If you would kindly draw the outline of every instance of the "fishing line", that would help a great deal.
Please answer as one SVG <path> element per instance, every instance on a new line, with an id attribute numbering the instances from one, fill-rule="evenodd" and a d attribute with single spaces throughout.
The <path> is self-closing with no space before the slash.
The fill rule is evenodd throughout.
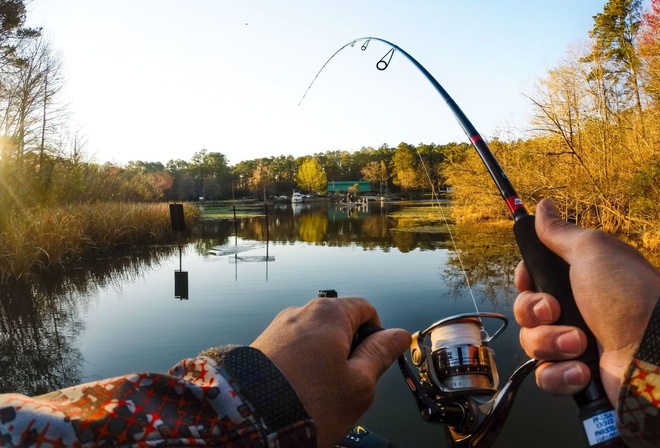
<path id="1" fill-rule="evenodd" d="M 415 150 L 431 189 L 432 196 L 431 201 L 436 201 L 443 221 L 448 233 L 453 248 L 458 260 L 461 272 L 466 283 L 467 288 L 476 312 L 479 312 L 478 306 L 476 300 L 472 286 L 459 249 L 456 242 L 447 217 L 444 211 L 438 194 L 433 183 L 425 162 L 419 150 L 418 146 L 415 146 Z M 385 82 L 392 98 L 396 109 L 401 120 L 404 124 L 412 141 L 417 141 L 414 137 L 411 129 L 405 116 L 402 112 L 402 108 L 398 101 L 397 96 L 391 86 L 387 75 L 385 75 Z M 392 59 L 395 50 L 392 47 L 388 52 L 377 64 L 379 71 L 385 71 Z M 378 66 L 382 61 L 386 64 L 382 69 Z"/>
<path id="2" fill-rule="evenodd" d="M 333 58 L 345 48 L 349 46 L 353 47 L 360 39 L 356 39 L 346 44 L 340 48 L 333 54 L 328 59 L 319 70 L 312 80 L 310 84 L 301 98 L 298 104 L 299 107 L 320 74 Z M 366 50 L 371 39 L 367 39 L 361 46 L 361 50 L 364 51 Z"/>
<path id="3" fill-rule="evenodd" d="M 456 255 L 472 301 L 476 311 L 479 312 L 478 306 L 476 300 L 472 286 L 459 249 L 453 235 L 446 215 L 443 210 L 439 197 L 436 192 L 425 163 L 417 147 L 416 146 L 416 151 L 421 163 L 430 185 L 431 185 L 432 195 L 435 195 L 436 200 L 442 218 L 444 222 Z"/>

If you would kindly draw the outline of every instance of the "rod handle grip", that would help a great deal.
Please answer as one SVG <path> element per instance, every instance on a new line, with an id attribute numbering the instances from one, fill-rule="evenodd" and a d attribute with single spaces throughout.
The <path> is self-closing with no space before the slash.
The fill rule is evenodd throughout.
<path id="1" fill-rule="evenodd" d="M 578 359 L 589 367 L 591 374 L 591 380 L 587 387 L 573 396 L 580 410 L 580 415 L 591 447 L 625 447 L 618 434 L 607 434 L 607 439 L 599 441 L 596 433 L 590 429 L 589 423 L 599 419 L 607 419 L 614 414 L 613 408 L 604 390 L 600 376 L 599 360 L 600 356 L 596 338 L 588 327 L 579 310 L 572 291 L 570 280 L 570 267 L 568 263 L 542 243 L 538 237 L 535 227 L 535 217 L 531 215 L 520 217 L 515 223 L 513 229 L 518 246 L 526 267 L 538 291 L 550 294 L 557 299 L 561 307 L 561 315 L 555 324 L 578 327 L 584 332 L 587 338 L 587 347 L 585 351 Z M 614 423 L 609 428 L 616 432 Z"/>
<path id="2" fill-rule="evenodd" d="M 351 355 L 353 352 L 366 338 L 375 333 L 383 330 L 383 328 L 377 325 L 368 322 L 361 325 L 358 329 L 353 339 L 350 349 Z"/>
<path id="3" fill-rule="evenodd" d="M 596 339 L 584 320 L 578 308 L 571 288 L 569 271 L 570 267 L 567 262 L 544 245 L 539 239 L 535 229 L 535 217 L 530 214 L 516 221 L 513 228 L 516 240 L 526 267 L 535 284 L 536 290 L 550 294 L 557 299 L 561 307 L 561 314 L 555 325 L 565 325 L 577 327 L 583 330 L 587 337 L 587 350 L 577 359 L 587 364 L 593 371 L 592 366 L 598 373 L 599 352 Z"/>

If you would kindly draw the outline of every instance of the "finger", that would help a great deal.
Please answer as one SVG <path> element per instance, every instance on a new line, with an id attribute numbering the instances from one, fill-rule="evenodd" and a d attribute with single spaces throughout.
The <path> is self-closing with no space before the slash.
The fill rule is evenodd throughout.
<path id="1" fill-rule="evenodd" d="M 575 327 L 565 326 L 559 326 L 543 325 L 535 328 L 521 328 L 520 333 L 520 343 L 527 354 L 531 357 L 543 360 L 565 360 L 574 358 L 581 355 L 585 350 L 587 343 L 586 337 L 583 331 Z"/>
<path id="2" fill-rule="evenodd" d="M 296 324 L 302 332 L 303 327 L 308 332 L 315 333 L 325 327 L 325 331 L 343 335 L 348 345 L 362 323 L 370 322 L 380 326 L 380 320 L 374 307 L 366 300 L 358 297 L 328 298 L 323 297 L 313 299 L 301 308 L 295 308 L 290 312 L 282 317 L 289 325 Z"/>
<path id="3" fill-rule="evenodd" d="M 412 339 L 410 334 L 406 331 L 402 329 L 388 329 L 373 334 L 366 339 L 355 350 L 349 360 L 350 367 L 362 375 L 367 375 L 374 384 L 377 380 L 403 352 L 409 348 Z"/>
<path id="4" fill-rule="evenodd" d="M 381 326 L 381 322 L 376 310 L 366 299 L 355 297 L 345 297 L 338 299 L 329 299 L 335 301 L 340 302 L 341 307 L 345 317 L 351 325 L 351 335 L 356 333 L 358 328 L 363 324 L 368 322 L 377 326 Z"/>
<path id="5" fill-rule="evenodd" d="M 534 283 L 529 273 L 526 268 L 524 261 L 520 261 L 516 267 L 514 273 L 514 284 L 519 291 L 535 290 Z"/>
<path id="6" fill-rule="evenodd" d="M 561 312 L 559 304 L 555 298 L 545 293 L 540 293 L 529 291 L 525 291 L 518 295 L 514 303 L 514 315 L 517 322 L 523 327 L 536 327 L 541 325 L 554 323 L 559 317 Z"/>
<path id="7" fill-rule="evenodd" d="M 580 261 L 584 261 L 586 252 L 591 253 L 592 257 L 607 261 L 608 257 L 618 260 L 623 256 L 631 257 L 629 261 L 633 261 L 644 264 L 654 270 L 650 263 L 646 260 L 642 254 L 631 246 L 616 238 L 602 231 L 582 228 L 561 219 L 553 201 L 544 198 L 537 206 L 535 225 L 540 240 L 551 250 L 559 255 L 570 265 L 574 265 Z"/>
<path id="8" fill-rule="evenodd" d="M 337 299 L 330 299 L 336 305 L 340 305 L 345 320 L 349 325 L 346 331 L 345 335 L 350 342 L 348 347 L 347 358 L 358 343 L 361 344 L 363 339 L 366 338 L 377 329 L 381 329 L 381 322 L 376 310 L 367 300 L 357 297 L 345 297 Z"/>
<path id="9" fill-rule="evenodd" d="M 573 395 L 583 390 L 587 385 L 590 379 L 591 375 L 589 368 L 584 363 L 577 361 L 564 361 L 562 362 L 541 364 L 536 371 L 536 381 L 538 386 L 545 391 L 555 395 Z"/>
<path id="10" fill-rule="evenodd" d="M 579 239 L 588 231 L 562 219 L 553 201 L 549 199 L 543 199 L 537 204 L 536 213 L 535 227 L 540 240 L 551 250 L 560 256 L 570 264 L 576 250 L 579 246 Z"/>

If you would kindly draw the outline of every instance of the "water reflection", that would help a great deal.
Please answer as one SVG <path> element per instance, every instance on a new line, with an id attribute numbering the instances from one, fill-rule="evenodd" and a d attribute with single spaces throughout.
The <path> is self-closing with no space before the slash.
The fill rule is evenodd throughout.
<path id="1" fill-rule="evenodd" d="M 40 278 L 28 284 L 0 285 L 0 392 L 13 391 L 33 395 L 72 385 L 88 379 L 83 377 L 85 358 L 79 347 L 84 344 L 87 325 L 86 310 L 98 300 L 99 291 L 109 287 L 116 291 L 133 287 L 131 282 L 176 260 L 167 270 L 170 280 L 174 269 L 173 287 L 167 295 L 195 302 L 196 297 L 189 292 L 210 279 L 197 279 L 195 269 L 174 238 L 171 245 L 117 254 L 90 264 Z M 459 263 L 455 253 L 447 249 L 451 243 L 446 231 L 418 231 L 426 223 L 429 230 L 438 223 L 435 218 L 428 223 L 393 217 L 391 213 L 399 209 L 401 205 L 373 203 L 356 207 L 345 207 L 304 203 L 294 206 L 287 204 L 268 207 L 262 215 L 231 221 L 207 221 L 201 225 L 198 236 L 182 243 L 205 260 L 213 248 L 252 241 L 258 243 L 252 257 L 272 261 L 278 246 L 304 243 L 313 246 L 360 248 L 380 257 L 395 249 L 402 254 L 417 250 L 428 251 L 447 250 L 448 261 L 440 267 L 440 274 L 458 297 L 465 286 L 465 279 L 457 270 Z M 502 284 L 511 282 L 511 273 L 517 259 L 511 245 L 502 240 L 511 237 L 472 229 L 458 229 L 455 233 L 459 251 L 471 282 L 480 285 L 480 300 L 508 307 L 511 295 L 501 294 Z M 348 276 L 357 275 L 362 267 L 352 265 L 350 256 L 332 271 L 345 269 Z M 234 266 L 234 277 L 237 282 L 239 266 Z M 321 284 L 311 290 L 334 285 Z M 320 268 L 326 262 L 319 258 Z M 373 288 L 379 288 L 374 279 Z"/>
<path id="2" fill-rule="evenodd" d="M 469 279 L 480 311 L 497 311 L 511 318 L 513 269 L 519 258 L 509 226 L 452 227 L 455 249 L 437 210 L 425 210 L 424 220 L 404 214 L 410 205 L 373 203 L 354 209 L 305 203 L 294 208 L 290 203 L 267 207 L 254 207 L 244 219 L 204 222 L 194 237 L 182 241 L 182 252 L 174 237 L 171 245 L 127 252 L 25 284 L 0 285 L 0 392 L 20 392 L 33 395 L 78 383 L 141 370 L 164 371 L 176 362 L 216 343 L 249 344 L 283 307 L 303 305 L 321 289 L 336 289 L 340 295 L 357 295 L 369 298 L 379 311 L 383 324 L 417 331 L 442 318 L 475 309 L 465 287 Z M 547 397 L 528 378 L 496 447 L 521 446 L 521 441 L 531 441 L 535 447 L 584 446 L 574 404 L 570 398 L 563 400 Z M 381 380 L 374 405 L 360 422 L 403 448 L 418 446 L 445 446 L 441 428 L 423 423 L 397 368 L 390 369 Z M 505 377 L 524 360 L 514 322 L 494 345 L 499 373 Z M 238 262 L 235 255 L 210 255 L 213 247 L 250 246 L 238 256 L 277 260 L 276 264 Z M 185 290 L 179 290 L 172 272 L 187 272 L 189 281 Z M 190 300 L 171 300 L 173 296 L 185 296 Z"/>
<path id="3" fill-rule="evenodd" d="M 305 203 L 295 207 L 288 203 L 255 208 L 243 219 L 204 222 L 196 236 L 182 243 L 182 252 L 175 237 L 169 246 L 135 250 L 23 285 L 0 285 L 0 392 L 14 391 L 33 395 L 79 383 L 140 370 L 163 371 L 184 357 L 193 355 L 215 343 L 249 344 L 283 307 L 303 305 L 321 289 L 336 289 L 340 295 L 357 295 L 369 298 L 379 311 L 383 324 L 417 331 L 448 315 L 474 310 L 460 266 L 462 262 L 481 311 L 498 311 L 511 317 L 512 273 L 518 259 L 510 227 L 454 227 L 455 249 L 437 210 L 425 210 L 424 219 L 414 219 L 404 213 L 410 205 L 373 203 L 357 208 Z M 521 393 L 498 446 L 516 446 L 516 440 L 535 440 L 535 446 L 548 447 L 562 443 L 572 447 L 580 430 L 573 405 L 541 397 L 531 381 Z M 442 429 L 423 423 L 399 372 L 391 368 L 380 383 L 375 404 L 361 422 L 401 447 L 442 446 Z M 497 340 L 498 370 L 505 376 L 525 358 L 518 344 L 517 332 L 510 328 Z M 250 246 L 239 254 L 211 255 L 213 247 Z M 553 441 L 535 438 L 549 427 L 563 428 Z M 172 273 L 187 272 L 187 288 L 179 289 Z M 237 262 L 238 258 L 278 260 L 274 263 Z M 173 296 L 190 300 L 172 300 Z"/>
<path id="4" fill-rule="evenodd" d="M 430 232 L 397 232 L 411 226 L 410 219 L 392 217 L 390 213 L 401 208 L 401 205 L 386 203 L 373 202 L 365 205 L 353 206 L 343 206 L 339 204 L 313 203 L 285 204 L 274 204 L 268 208 L 270 219 L 260 216 L 241 219 L 237 227 L 237 236 L 245 240 L 266 241 L 267 237 L 272 242 L 292 242 L 301 241 L 314 244 L 333 246 L 342 246 L 357 245 L 366 249 L 378 248 L 386 251 L 392 247 L 407 252 L 416 248 L 433 250 L 439 247 L 445 247 L 449 239 L 446 233 Z M 205 223 L 205 235 L 211 234 L 210 227 L 220 230 L 221 222 Z M 229 240 L 233 236 L 234 230 L 229 222 L 225 220 L 223 228 Z M 200 253 L 206 253 L 210 247 L 200 247 Z"/>
<path id="5" fill-rule="evenodd" d="M 452 255 L 444 269 L 444 274 L 448 280 L 458 288 L 462 288 L 468 281 L 472 285 L 478 285 L 478 298 L 483 303 L 488 303 L 496 309 L 503 309 L 511 307 L 514 295 L 498 296 L 497 292 L 510 288 L 513 283 L 514 268 L 520 260 L 520 256 L 512 234 L 512 229 L 510 225 L 488 224 L 482 224 L 477 226 L 456 226 L 454 230 L 456 250 Z"/>
<path id="6" fill-rule="evenodd" d="M 84 312 L 101 288 L 110 285 L 120 289 L 124 280 L 140 276 L 146 270 L 155 269 L 163 258 L 171 256 L 176 246 L 155 248 L 116 255 L 85 266 L 73 268 L 64 273 L 43 276 L 30 283 L 10 283 L 0 285 L 0 392 L 18 392 L 30 395 L 35 395 L 80 383 L 84 358 L 77 346 L 78 340 L 85 331 Z"/>

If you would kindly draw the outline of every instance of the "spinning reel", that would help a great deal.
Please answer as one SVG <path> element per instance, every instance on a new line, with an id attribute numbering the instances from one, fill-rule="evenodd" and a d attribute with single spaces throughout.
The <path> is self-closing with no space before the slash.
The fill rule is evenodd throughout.
<path id="1" fill-rule="evenodd" d="M 500 431 L 511 407 L 518 389 L 525 377 L 536 368 L 539 362 L 533 358 L 521 364 L 499 391 L 499 380 L 494 353 L 488 344 L 506 329 L 509 320 L 501 314 L 484 312 L 455 315 L 436 322 L 426 329 L 415 333 L 410 348 L 410 362 L 403 354 L 397 361 L 415 399 L 423 419 L 428 422 L 445 424 L 451 447 L 488 447 L 493 443 Z M 499 327 L 490 337 L 484 328 L 482 319 L 493 319 L 501 321 Z"/>

